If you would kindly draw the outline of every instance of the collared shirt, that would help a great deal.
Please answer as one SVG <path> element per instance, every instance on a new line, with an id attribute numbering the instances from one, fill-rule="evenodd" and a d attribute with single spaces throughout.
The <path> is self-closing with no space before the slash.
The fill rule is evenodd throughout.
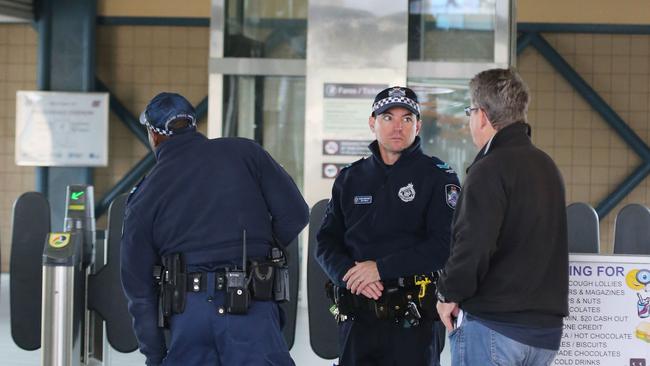
<path id="1" fill-rule="evenodd" d="M 341 171 L 334 184 L 331 199 L 317 237 L 318 244 L 316 258 L 331 280 L 339 285 L 343 285 L 342 277 L 356 261 L 375 260 L 382 280 L 388 280 L 410 275 L 432 272 L 442 267 L 449 255 L 450 225 L 453 212 L 460 189 L 456 173 L 445 163 L 436 158 L 423 155 L 418 136 L 414 143 L 403 151 L 396 163 L 388 167 L 383 161 L 376 141 L 369 146 L 373 156 L 358 161 Z"/>
<path id="2" fill-rule="evenodd" d="M 495 135 L 496 137 L 496 134 L 492 136 L 487 143 L 485 148 L 484 151 L 483 155 L 487 155 L 488 152 L 492 142 L 494 138 Z"/>

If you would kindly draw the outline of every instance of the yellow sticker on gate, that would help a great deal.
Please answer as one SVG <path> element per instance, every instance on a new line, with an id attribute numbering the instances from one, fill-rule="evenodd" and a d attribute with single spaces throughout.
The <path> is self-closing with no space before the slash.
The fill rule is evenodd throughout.
<path id="1" fill-rule="evenodd" d="M 62 248 L 68 245 L 70 241 L 70 234 L 68 233 L 51 233 L 49 236 L 48 242 L 51 247 L 56 248 Z"/>

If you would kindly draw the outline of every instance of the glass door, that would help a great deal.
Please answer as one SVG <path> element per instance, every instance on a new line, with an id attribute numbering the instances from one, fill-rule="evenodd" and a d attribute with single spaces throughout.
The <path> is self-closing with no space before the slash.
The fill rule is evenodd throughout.
<path id="1" fill-rule="evenodd" d="M 449 164 L 455 169 L 461 182 L 464 178 L 466 169 L 472 162 L 476 152 L 469 130 L 468 120 L 464 112 L 464 107 L 470 104 L 470 97 L 468 91 L 468 79 L 446 79 L 412 78 L 407 85 L 417 93 L 421 106 L 422 127 L 420 133 L 423 149 L 426 154 L 435 156 Z"/>
<path id="2" fill-rule="evenodd" d="M 303 175 L 305 96 L 304 77 L 224 75 L 224 80 L 222 137 L 243 137 L 255 140 L 263 146 L 285 169 L 294 179 L 298 186 L 302 187 Z"/>
<path id="3" fill-rule="evenodd" d="M 304 155 L 305 82 L 306 35 L 307 29 L 307 0 L 278 1 L 232 0 L 213 0 L 211 21 L 209 121 L 208 134 L 212 137 L 245 137 L 257 141 L 286 169 L 302 190 Z"/>
<path id="4" fill-rule="evenodd" d="M 409 0 L 408 84 L 418 95 L 421 101 L 423 126 L 420 134 L 424 150 L 450 164 L 457 172 L 462 183 L 467 168 L 478 151 L 472 142 L 463 108 L 471 104 L 467 83 L 478 72 L 492 68 L 506 68 L 514 64 L 514 42 L 516 35 L 514 31 L 514 0 Z"/>

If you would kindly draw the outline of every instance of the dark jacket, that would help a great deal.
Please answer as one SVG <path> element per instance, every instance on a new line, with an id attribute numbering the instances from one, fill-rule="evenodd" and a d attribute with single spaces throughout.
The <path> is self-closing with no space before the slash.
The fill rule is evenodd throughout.
<path id="1" fill-rule="evenodd" d="M 130 196 L 126 208 L 121 247 L 121 271 L 122 281 L 140 348 L 147 358 L 147 364 L 159 364 L 166 353 L 162 329 L 157 328 L 157 291 L 152 274 L 152 267 L 160 262 L 160 257 L 171 253 L 185 253 L 189 265 L 208 265 L 216 263 L 241 263 L 243 228 L 247 233 L 247 250 L 249 258 L 262 258 L 268 256 L 274 234 L 282 245 L 290 244 L 308 222 L 308 208 L 291 177 L 254 141 L 237 138 L 208 139 L 194 130 L 173 137 L 162 143 L 156 151 L 157 163 L 147 177 Z"/>
<path id="2" fill-rule="evenodd" d="M 474 315 L 483 318 L 527 325 L 557 326 L 568 312 L 568 252 L 564 186 L 559 170 L 549 156 L 534 146 L 529 138 L 530 126 L 524 123 L 515 123 L 500 130 L 489 144 L 480 151 L 468 171 L 452 225 L 451 255 L 439 282 L 439 292 L 449 301 L 459 303 L 461 308 Z"/>
<path id="3" fill-rule="evenodd" d="M 449 166 L 438 159 L 423 155 L 418 136 L 415 142 L 403 152 L 397 162 L 391 166 L 384 165 L 375 140 L 370 146 L 373 156 L 358 161 L 341 171 L 334 183 L 332 194 L 323 222 L 317 236 L 316 258 L 331 280 L 342 286 L 342 277 L 353 266 L 355 261 L 376 260 L 382 281 L 410 275 L 428 273 L 442 268 L 449 254 L 449 240 L 451 220 L 459 191 L 457 175 Z"/>

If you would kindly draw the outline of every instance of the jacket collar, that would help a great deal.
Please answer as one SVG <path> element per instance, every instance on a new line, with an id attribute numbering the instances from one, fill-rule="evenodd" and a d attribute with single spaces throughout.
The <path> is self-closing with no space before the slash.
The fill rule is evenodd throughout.
<path id="1" fill-rule="evenodd" d="M 381 156 L 377 139 L 373 141 L 369 146 L 370 151 L 372 152 L 373 160 L 381 166 L 387 168 L 397 166 L 405 162 L 413 159 L 413 157 L 418 155 L 417 152 L 421 152 L 421 140 L 419 136 L 416 136 L 414 142 L 407 148 L 401 152 L 400 156 L 396 162 L 391 166 L 385 164 Z"/>
<path id="2" fill-rule="evenodd" d="M 155 152 L 156 157 L 157 161 L 160 161 L 168 156 L 174 155 L 179 151 L 187 147 L 187 145 L 195 142 L 201 140 L 205 140 L 206 137 L 194 129 L 190 129 L 190 130 L 180 133 L 175 134 L 170 138 L 159 145 Z"/>
<path id="3" fill-rule="evenodd" d="M 531 126 L 524 122 L 515 122 L 498 131 L 493 137 L 490 142 L 485 144 L 477 154 L 472 164 L 467 169 L 467 173 L 475 163 L 494 151 L 504 147 L 532 145 L 531 138 Z"/>

